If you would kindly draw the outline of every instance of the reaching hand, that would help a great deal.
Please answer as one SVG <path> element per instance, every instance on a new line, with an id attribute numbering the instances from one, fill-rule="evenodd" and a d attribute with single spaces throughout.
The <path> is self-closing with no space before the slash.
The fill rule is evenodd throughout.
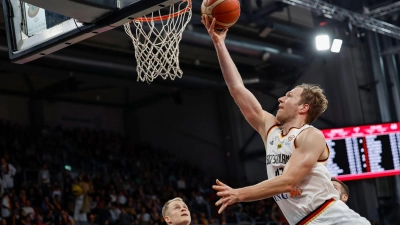
<path id="1" fill-rule="evenodd" d="M 230 187 L 226 185 L 217 179 L 216 182 L 217 185 L 213 185 L 213 187 L 212 188 L 217 191 L 217 196 L 218 196 L 222 197 L 214 204 L 217 206 L 221 205 L 220 209 L 218 211 L 219 215 L 228 205 L 231 205 L 237 202 L 239 202 L 239 194 L 237 190 Z"/>
<path id="2" fill-rule="evenodd" d="M 214 28 L 215 26 L 216 19 L 214 17 L 213 19 L 211 23 L 210 24 L 209 17 L 206 15 L 202 15 L 202 22 L 206 28 L 214 43 L 217 43 L 225 40 L 228 29 L 225 29 L 221 31 L 219 31 Z"/>

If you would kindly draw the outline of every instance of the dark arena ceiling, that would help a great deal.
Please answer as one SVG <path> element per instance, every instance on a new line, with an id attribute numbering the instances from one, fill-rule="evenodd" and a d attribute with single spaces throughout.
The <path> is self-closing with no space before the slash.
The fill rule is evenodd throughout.
<path id="1" fill-rule="evenodd" d="M 10 63 L 5 32 L 3 9 L 0 18 L 0 51 L 1 73 L 11 75 L 7 77 L 8 83 L 0 85 L 0 92 L 21 95 L 28 95 L 34 93 L 39 96 L 46 96 L 69 99 L 93 99 L 101 93 L 108 93 L 107 103 L 118 106 L 123 103 L 124 96 L 129 95 L 132 99 L 136 99 L 136 93 L 140 92 L 142 96 L 151 96 L 158 93 L 172 93 L 181 88 L 225 88 L 223 82 L 215 51 L 200 20 L 200 12 L 201 0 L 193 0 L 193 16 L 183 36 L 180 46 L 180 61 L 181 67 L 184 72 L 183 78 L 172 81 L 157 80 L 151 85 L 136 81 L 135 58 L 131 40 L 125 33 L 122 27 L 103 33 L 42 58 L 23 65 Z M 344 33 L 348 31 L 348 22 L 327 19 L 317 13 L 285 4 L 281 2 L 272 0 L 251 0 L 241 2 L 242 9 L 240 19 L 229 31 L 227 41 L 228 48 L 238 68 L 249 87 L 262 90 L 266 87 L 270 90 L 280 87 L 290 87 L 313 60 L 313 54 L 314 48 L 313 37 L 322 20 L 340 28 Z M 359 13 L 364 13 L 395 2 L 396 1 L 362 0 L 327 0 L 326 2 Z M 399 26 L 398 14 L 394 13 L 379 18 Z M 350 32 L 357 33 L 363 33 L 362 29 L 355 29 Z"/>

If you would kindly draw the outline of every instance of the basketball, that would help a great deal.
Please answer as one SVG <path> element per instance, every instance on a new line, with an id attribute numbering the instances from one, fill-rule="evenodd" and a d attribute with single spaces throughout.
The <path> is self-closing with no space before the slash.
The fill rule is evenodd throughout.
<path id="1" fill-rule="evenodd" d="M 216 19 L 215 26 L 216 29 L 223 29 L 228 28 L 234 25 L 238 19 L 240 15 L 240 4 L 238 0 L 203 0 L 201 8 L 201 13 L 207 15 L 212 21 L 212 17 Z"/>

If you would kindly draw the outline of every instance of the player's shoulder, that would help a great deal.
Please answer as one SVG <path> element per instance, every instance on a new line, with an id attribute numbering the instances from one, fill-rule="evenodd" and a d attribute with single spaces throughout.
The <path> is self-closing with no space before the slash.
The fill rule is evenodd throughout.
<path id="1" fill-rule="evenodd" d="M 298 135 L 295 140 L 295 145 L 297 148 L 301 147 L 307 149 L 324 149 L 324 146 L 326 146 L 326 142 L 323 133 L 319 129 L 312 127 L 308 127 L 308 128 L 301 131 Z M 318 147 L 318 148 L 315 147 L 319 146 Z"/>
<path id="2" fill-rule="evenodd" d="M 323 132 L 317 128 L 316 128 L 312 126 L 309 126 L 307 127 L 299 133 L 298 137 L 300 137 L 310 139 L 325 139 L 324 136 Z"/>

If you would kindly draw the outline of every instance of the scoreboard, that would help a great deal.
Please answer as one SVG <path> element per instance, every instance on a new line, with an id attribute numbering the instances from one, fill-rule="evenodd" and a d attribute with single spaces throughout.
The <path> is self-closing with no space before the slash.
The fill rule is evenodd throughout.
<path id="1" fill-rule="evenodd" d="M 322 130 L 326 140 L 327 145 L 330 151 L 330 156 L 327 163 L 327 167 L 331 175 L 343 181 L 348 180 L 353 180 L 395 175 L 400 174 L 400 123 L 388 123 L 375 125 L 361 126 Z"/>

